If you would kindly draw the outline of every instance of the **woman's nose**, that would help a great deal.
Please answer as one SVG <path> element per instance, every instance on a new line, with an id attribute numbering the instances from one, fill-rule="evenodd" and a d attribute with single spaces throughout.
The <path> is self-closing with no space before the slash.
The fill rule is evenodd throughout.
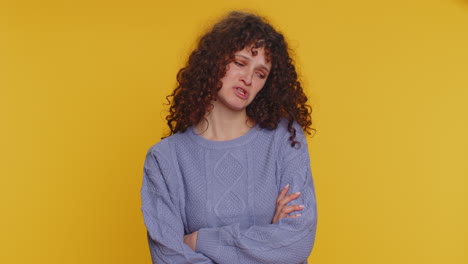
<path id="1" fill-rule="evenodd" d="M 247 86 L 251 85 L 252 81 L 252 77 L 253 73 L 249 70 L 245 70 L 242 74 L 241 78 L 245 85 Z"/>

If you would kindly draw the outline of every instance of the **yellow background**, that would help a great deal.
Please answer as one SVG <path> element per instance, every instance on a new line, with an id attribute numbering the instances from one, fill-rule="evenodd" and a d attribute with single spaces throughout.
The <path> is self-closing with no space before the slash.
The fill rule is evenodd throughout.
<path id="1" fill-rule="evenodd" d="M 314 264 L 347 263 L 468 263 L 468 201 L 467 197 L 468 155 L 468 1 L 464 0 L 246 1 L 165 1 L 143 0 L 121 1 L 34 1 L 9 0 L 0 2 L 0 263 L 150 263 L 145 230 L 140 211 L 139 189 L 146 150 L 165 133 L 163 98 L 174 88 L 175 76 L 200 33 L 227 10 L 245 8 L 254 10 L 268 17 L 283 32 L 296 52 L 298 67 L 314 108 L 314 125 L 318 132 L 309 142 L 318 201 L 319 221 L 315 247 L 309 261 Z"/>

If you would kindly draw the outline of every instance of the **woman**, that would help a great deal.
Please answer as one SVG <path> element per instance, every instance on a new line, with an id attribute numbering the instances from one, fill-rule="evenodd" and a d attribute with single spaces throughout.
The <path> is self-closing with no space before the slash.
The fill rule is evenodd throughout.
<path id="1" fill-rule="evenodd" d="M 311 128 L 310 107 L 306 104 L 307 98 L 304 94 L 283 36 L 262 18 L 255 15 L 241 12 L 231 12 L 200 39 L 198 46 L 190 55 L 187 65 L 178 72 L 178 86 L 169 97 L 170 111 L 167 120 L 171 135 L 150 148 L 146 157 L 142 190 L 142 207 L 153 263 L 306 263 L 313 246 L 317 221 L 314 189 L 310 169 L 307 145 L 303 131 L 309 132 Z"/>

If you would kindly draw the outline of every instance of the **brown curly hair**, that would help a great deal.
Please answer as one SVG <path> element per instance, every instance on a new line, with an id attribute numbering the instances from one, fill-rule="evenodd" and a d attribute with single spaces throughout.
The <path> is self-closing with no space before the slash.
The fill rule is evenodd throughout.
<path id="1" fill-rule="evenodd" d="M 219 22 L 214 25 L 210 31 L 201 37 L 197 47 L 191 54 L 185 67 L 179 70 L 177 77 L 178 84 L 171 95 L 167 96 L 169 106 L 169 113 L 166 118 L 170 131 L 170 135 L 184 131 L 190 126 L 198 124 L 212 107 L 212 101 L 216 99 L 216 95 L 222 86 L 221 78 L 225 76 L 227 65 L 234 60 L 234 53 L 247 47 L 264 48 L 266 57 L 270 60 L 272 65 L 266 83 L 246 110 L 248 117 L 262 128 L 275 129 L 282 118 L 288 119 L 288 131 L 292 134 L 289 138 L 292 146 L 299 142 L 295 141 L 296 131 L 292 124 L 296 121 L 306 133 L 312 134 L 311 107 L 306 104 L 307 98 L 298 79 L 297 73 L 286 42 L 282 34 L 278 32 L 263 18 L 253 14 L 236 11 L 229 13 Z"/>

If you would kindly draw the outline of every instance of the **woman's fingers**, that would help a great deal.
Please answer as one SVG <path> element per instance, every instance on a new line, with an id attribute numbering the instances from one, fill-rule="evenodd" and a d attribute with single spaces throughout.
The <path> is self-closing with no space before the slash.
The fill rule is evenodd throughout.
<path id="1" fill-rule="evenodd" d="M 288 214 L 292 213 L 293 212 L 302 210 L 305 207 L 301 205 L 293 205 L 287 206 L 290 202 L 300 197 L 301 193 L 300 192 L 292 193 L 288 195 L 286 195 L 289 190 L 289 184 L 288 184 L 280 191 L 279 195 L 278 195 L 276 208 L 272 223 L 276 223 L 278 221 L 283 218 L 288 217 Z M 298 215 L 293 218 L 300 216 L 301 215 Z M 289 217 L 293 217 L 294 216 L 289 216 Z"/>
<path id="2" fill-rule="evenodd" d="M 304 206 L 302 205 L 292 205 L 284 207 L 281 213 L 285 216 L 286 216 L 291 213 L 297 211 L 303 210 L 304 208 Z"/>
<path id="3" fill-rule="evenodd" d="M 297 214 L 293 215 L 287 217 L 289 218 L 296 218 L 302 216 L 301 214 Z"/>
<path id="4" fill-rule="evenodd" d="M 287 184 L 280 192 L 277 199 L 277 203 L 278 205 L 280 201 L 285 198 L 286 195 L 289 190 L 289 184 Z"/>
<path id="5" fill-rule="evenodd" d="M 284 205 L 283 200 L 286 196 L 289 190 L 289 184 L 287 184 L 280 192 L 276 201 L 276 205 L 275 212 L 274 216 L 272 220 L 272 223 L 276 223 L 280 218 L 281 211 L 283 208 L 285 204 Z"/>
<path id="6" fill-rule="evenodd" d="M 294 212 L 303 210 L 305 206 L 301 205 L 291 205 L 285 207 L 280 210 L 277 210 L 275 213 L 272 223 L 275 223 L 283 218 L 287 217 L 294 218 L 301 216 L 301 214 L 289 215 L 290 214 Z"/>
<path id="7" fill-rule="evenodd" d="M 288 195 L 282 199 L 277 201 L 277 209 L 280 206 L 284 206 L 288 204 L 290 202 L 298 198 L 302 194 L 299 192 L 295 192 L 297 193 L 292 193 Z"/>

